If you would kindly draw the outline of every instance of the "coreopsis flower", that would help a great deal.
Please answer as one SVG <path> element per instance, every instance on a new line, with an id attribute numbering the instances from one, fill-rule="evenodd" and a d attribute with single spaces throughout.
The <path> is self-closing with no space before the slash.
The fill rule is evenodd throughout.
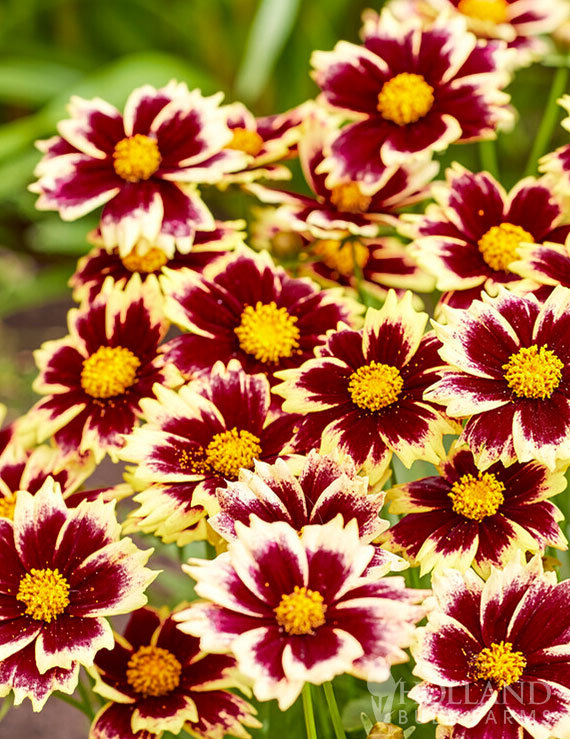
<path id="1" fill-rule="evenodd" d="M 208 369 L 218 360 L 227 362 L 232 358 L 238 358 L 246 372 L 267 374 L 272 382 L 274 370 L 297 366 L 313 355 L 313 349 L 324 342 L 326 332 L 340 321 L 352 322 L 363 308 L 353 300 L 344 296 L 340 289 L 319 290 L 317 285 L 307 278 L 292 278 L 280 267 L 276 267 L 267 253 L 258 254 L 249 250 L 233 253 L 204 269 L 202 275 L 187 271 L 179 272 L 167 271 L 167 276 L 161 278 L 162 287 L 167 296 L 166 313 L 173 322 L 190 333 L 176 337 L 165 344 L 168 359 L 186 376 Z"/>
<path id="2" fill-rule="evenodd" d="M 505 64 L 509 53 L 500 42 L 480 42 L 465 29 L 465 22 L 459 18 L 438 17 L 430 27 L 424 29 L 416 18 L 400 23 L 385 9 L 380 16 L 369 14 L 365 19 L 363 47 L 341 40 L 332 52 L 314 52 L 312 59 L 315 79 L 326 102 L 356 117 L 358 121 L 345 127 L 334 142 L 325 167 L 331 172 L 327 183 L 332 186 L 346 179 L 361 181 L 370 192 L 381 183 L 385 167 L 405 162 L 409 157 L 444 150 L 450 143 L 493 138 L 498 125 L 510 121 L 512 116 L 507 106 L 509 97 L 500 90 L 509 82 Z"/>
<path id="3" fill-rule="evenodd" d="M 77 268 L 69 283 L 73 290 L 73 298 L 79 302 L 86 300 L 90 302 L 100 293 L 107 277 L 111 277 L 116 287 L 123 289 L 134 273 L 138 273 L 142 282 L 151 281 L 160 290 L 157 277 L 165 267 L 173 270 L 188 269 L 199 271 L 229 250 L 244 244 L 243 221 L 226 222 L 217 222 L 214 231 L 198 231 L 195 236 L 192 250 L 184 253 L 174 249 L 170 255 L 161 247 L 156 246 L 141 252 L 137 246 L 127 256 L 121 256 L 117 248 L 110 252 L 103 247 L 99 232 L 94 234 L 90 238 L 95 245 L 91 252 L 79 260 Z"/>
<path id="4" fill-rule="evenodd" d="M 564 195 L 568 195 L 570 191 L 570 144 L 567 144 L 546 155 L 540 161 L 539 170 L 553 176 L 553 180 Z M 568 113 L 570 113 L 570 95 L 566 94 L 556 101 Z M 561 125 L 565 130 L 570 131 L 570 115 L 562 120 Z"/>
<path id="5" fill-rule="evenodd" d="M 29 422 L 40 442 L 52 436 L 64 454 L 92 452 L 98 462 L 108 452 L 113 455 L 124 443 L 122 435 L 131 431 L 140 412 L 140 399 L 153 396 L 153 384 L 174 381 L 173 369 L 165 366 L 163 356 L 158 353 L 158 346 L 167 329 L 161 309 L 161 302 L 155 291 L 141 285 L 140 278 L 135 275 L 124 291 L 116 290 L 110 282 L 92 303 L 70 311 L 68 315 L 69 335 L 61 339 L 46 342 L 34 353 L 40 372 L 33 389 L 45 396 L 29 413 Z"/>
<path id="6" fill-rule="evenodd" d="M 381 538 L 383 546 L 395 552 L 401 552 L 414 563 L 420 563 L 422 574 L 434 568 L 452 567 L 463 570 L 472 566 L 487 575 L 491 566 L 503 567 L 517 550 L 543 552 L 548 545 L 565 550 L 567 542 L 557 523 L 564 515 L 548 499 L 566 489 L 566 481 L 562 471 L 549 472 L 545 467 L 534 462 L 518 463 L 505 467 L 499 462 L 482 472 L 477 466 L 469 448 L 456 444 L 438 470 L 440 474 L 395 486 L 387 495 L 393 501 L 390 513 L 406 514 Z"/>
<path id="7" fill-rule="evenodd" d="M 425 681 L 412 689 L 408 696 L 419 703 L 418 720 L 422 722 L 434 720 L 443 725 L 437 735 L 449 739 L 545 739 L 552 736 L 567 737 L 570 727 L 570 656 L 570 626 L 567 605 L 568 581 L 557 584 L 555 573 L 544 573 L 538 555 L 527 565 L 514 561 L 501 569 L 494 569 L 486 583 L 470 570 L 463 574 L 454 570 L 434 575 L 432 581 L 434 596 L 426 627 L 418 629 L 412 652 L 417 662 L 413 672 Z"/>
<path id="8" fill-rule="evenodd" d="M 498 285 L 506 285 L 511 289 L 524 292 L 537 286 L 535 282 L 524 280 L 511 270 L 511 264 L 518 259 L 518 248 L 525 243 L 539 243 L 546 240 L 563 243 L 570 233 L 570 225 L 562 225 L 565 211 L 563 205 L 546 179 L 525 178 L 508 194 L 494 178 L 486 172 L 473 173 L 455 163 L 446 173 L 446 183 L 433 188 L 435 204 L 428 206 L 425 215 L 409 215 L 404 217 L 412 226 L 406 232 L 414 239 L 413 252 L 422 268 L 437 278 L 436 287 L 443 292 L 442 301 L 456 307 L 467 308 L 474 298 L 479 298 L 483 289 L 496 294 Z"/>
<path id="9" fill-rule="evenodd" d="M 2 562 L 0 620 L 0 696 L 13 690 L 16 704 L 29 697 L 35 709 L 39 711 L 53 690 L 72 693 L 77 683 L 79 665 L 91 666 L 98 650 L 113 648 L 114 638 L 106 617 L 131 611 L 147 603 L 144 591 L 156 574 L 144 567 L 151 552 L 139 550 L 129 538 L 120 538 L 120 526 L 116 519 L 113 503 L 83 501 L 77 508 L 67 508 L 58 484 L 49 478 L 35 495 L 19 490 L 12 520 L 0 517 L 0 545 Z"/>
<path id="10" fill-rule="evenodd" d="M 215 363 L 208 376 L 184 386 L 177 392 L 164 388 L 156 388 L 157 399 L 141 401 L 147 424 L 133 431 L 120 455 L 121 459 L 138 464 L 131 472 L 131 481 L 135 488 L 143 490 L 134 498 L 141 506 L 130 514 L 128 529 L 154 533 L 166 542 L 175 541 L 180 545 L 206 536 L 206 515 L 217 511 L 215 490 L 227 480 L 237 480 L 241 468 L 251 469 L 256 459 L 272 461 L 278 456 L 294 450 L 291 441 L 298 416 L 271 411 L 270 385 L 265 375 L 247 375 L 237 360 L 231 360 L 226 368 L 222 362 Z"/>
<path id="11" fill-rule="evenodd" d="M 250 737 L 244 726 L 259 727 L 253 707 L 241 698 L 225 689 L 239 686 L 233 658 L 225 655 L 204 654 L 199 647 L 199 639 L 181 633 L 171 615 L 166 616 L 148 607 L 134 612 L 127 623 L 123 636 L 116 635 L 115 645 L 111 651 L 99 652 L 95 659 L 95 667 L 91 672 L 96 681 L 94 690 L 111 701 L 100 710 L 92 724 L 88 739 L 141 739 L 168 731 L 176 735 L 184 728 L 190 735 L 206 739 L 220 739 L 227 734 L 245 739 Z"/>
<path id="12" fill-rule="evenodd" d="M 516 296 L 502 288 L 495 299 L 483 294 L 481 301 L 475 299 L 468 310 L 443 307 L 446 325 L 435 324 L 436 334 L 442 343 L 440 355 L 450 366 L 436 383 L 424 393 L 424 398 L 445 405 L 449 414 L 455 417 L 468 419 L 461 436 L 473 452 L 479 468 L 483 470 L 499 460 L 507 467 L 515 461 L 524 462 L 535 460 L 554 470 L 558 461 L 570 459 L 570 349 L 566 340 L 570 325 L 570 289 L 558 285 L 542 306 L 534 296 Z"/>
<path id="13" fill-rule="evenodd" d="M 363 330 L 354 330 L 344 326 L 328 334 L 326 344 L 317 349 L 315 358 L 308 360 L 299 368 L 279 372 L 276 376 L 285 381 L 273 390 L 285 398 L 283 410 L 304 414 L 295 439 L 302 448 L 318 447 L 322 440 L 330 446 L 337 446 L 360 467 L 386 469 L 394 452 L 408 468 L 417 458 L 436 462 L 444 456 L 442 434 L 455 432 L 456 426 L 437 407 L 423 399 L 423 393 L 438 377 L 443 365 L 437 351 L 439 344 L 433 333 L 423 335 L 428 315 L 414 310 L 410 291 L 400 299 L 391 290 L 382 309 L 368 309 Z"/>
<path id="14" fill-rule="evenodd" d="M 518 260 L 511 264 L 511 270 L 541 286 L 533 291 L 533 294 L 543 301 L 551 293 L 554 287 L 560 284 L 566 287 L 570 287 L 570 244 L 547 242 L 543 243 L 522 245 L 518 250 Z"/>
<path id="15" fill-rule="evenodd" d="M 196 593 L 211 602 L 194 604 L 175 616 L 182 631 L 200 637 L 200 646 L 205 652 L 233 652 L 241 673 L 253 682 L 253 690 L 258 701 L 277 699 L 281 710 L 288 708 L 299 695 L 305 682 L 319 684 L 344 673 L 376 681 L 385 681 L 389 676 L 390 664 L 407 661 L 402 648 L 409 643 L 414 623 L 423 617 L 423 609 L 414 605 L 423 595 L 422 591 L 406 590 L 402 578 L 380 578 L 363 574 L 374 553 L 374 548 L 360 542 L 357 522 L 353 520 L 344 528 L 341 516 L 322 525 L 306 525 L 301 534 L 284 522 L 267 523 L 253 516 L 248 527 L 238 522 L 236 526 L 237 539 L 229 544 L 229 551 L 210 561 L 193 559 L 182 568 L 196 580 Z"/>
<path id="16" fill-rule="evenodd" d="M 161 232 L 171 237 L 180 251 L 189 251 L 196 230 L 213 230 L 214 219 L 196 189 L 197 183 L 218 183 L 227 173 L 242 168 L 248 158 L 243 153 L 225 147 L 233 138 L 220 105 L 222 93 L 203 98 L 199 90 L 189 91 L 184 83 L 172 82 L 158 90 L 149 85 L 135 89 L 128 98 L 123 115 L 113 106 L 101 99 L 87 100 L 73 96 L 68 109 L 72 117 L 58 124 L 59 135 L 37 144 L 44 155 L 35 172 L 39 179 L 29 189 L 40 194 L 36 207 L 42 210 L 58 210 L 63 220 L 75 220 L 104 204 L 100 227 L 105 246 L 111 249 L 118 245 L 121 255 L 126 256 L 141 238 L 153 244 Z"/>

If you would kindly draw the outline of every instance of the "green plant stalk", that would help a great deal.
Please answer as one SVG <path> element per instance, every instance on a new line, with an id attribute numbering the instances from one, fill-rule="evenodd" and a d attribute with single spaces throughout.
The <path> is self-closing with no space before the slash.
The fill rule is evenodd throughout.
<path id="1" fill-rule="evenodd" d="M 88 691 L 84 684 L 80 678 L 78 682 L 78 691 L 81 697 L 81 704 L 84 708 L 84 712 L 87 716 L 92 721 L 95 715 Z"/>
<path id="2" fill-rule="evenodd" d="M 9 694 L 6 698 L 4 698 L 0 706 L 0 723 L 4 719 L 13 704 L 13 695 Z"/>
<path id="3" fill-rule="evenodd" d="M 311 694 L 311 688 L 309 683 L 306 682 L 302 690 L 302 699 L 305 722 L 307 737 L 307 739 L 317 739 L 317 735 L 315 721 L 314 712 Z"/>
<path id="4" fill-rule="evenodd" d="M 72 706 L 84 714 L 91 722 L 93 716 L 86 708 L 83 702 L 77 700 L 66 694 L 59 692 L 54 693 L 55 697 L 68 704 Z"/>
<path id="5" fill-rule="evenodd" d="M 565 91 L 569 76 L 570 70 L 569 66 L 561 66 L 557 68 L 553 78 L 548 99 L 542 120 L 533 144 L 529 157 L 525 171 L 524 176 L 529 176 L 536 172 L 538 162 L 540 158 L 546 151 L 552 137 L 554 129 L 556 125 L 559 113 L 559 109 L 557 105 L 557 100 Z"/>
<path id="6" fill-rule="evenodd" d="M 478 145 L 480 161 L 482 169 L 490 173 L 494 178 L 499 179 L 499 169 L 496 146 L 495 140 L 488 140 L 486 141 L 480 141 Z"/>
<path id="7" fill-rule="evenodd" d="M 346 739 L 346 736 L 338 707 L 334 693 L 332 682 L 325 682 L 323 685 L 324 692 L 332 721 L 336 739 Z"/>

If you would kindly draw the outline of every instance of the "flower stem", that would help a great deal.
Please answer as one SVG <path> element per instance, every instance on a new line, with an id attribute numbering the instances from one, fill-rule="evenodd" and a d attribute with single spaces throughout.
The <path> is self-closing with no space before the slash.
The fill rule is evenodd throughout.
<path id="1" fill-rule="evenodd" d="M 53 693 L 57 698 L 70 705 L 77 709 L 85 715 L 91 720 L 93 717 L 86 707 L 82 702 L 77 700 L 66 694 L 59 692 Z"/>
<path id="2" fill-rule="evenodd" d="M 326 699 L 334 729 L 336 739 L 346 739 L 346 736 L 338 707 L 334 693 L 332 682 L 325 682 L 323 686 Z"/>
<path id="3" fill-rule="evenodd" d="M 92 720 L 95 714 L 90 698 L 89 693 L 81 679 L 79 679 L 78 684 L 78 690 L 82 700 L 81 702 L 84 707 L 84 713 Z"/>
<path id="4" fill-rule="evenodd" d="M 0 722 L 2 721 L 12 706 L 13 704 L 13 695 L 9 694 L 2 702 L 0 706 Z"/>
<path id="5" fill-rule="evenodd" d="M 570 71 L 569 66 L 561 66 L 556 69 L 552 82 L 548 99 L 542 120 L 531 150 L 524 175 L 529 176 L 536 172 L 538 161 L 546 151 L 551 139 L 557 122 L 559 111 L 557 104 L 558 98 L 562 95 L 565 90 Z"/>
<path id="6" fill-rule="evenodd" d="M 313 706 L 309 683 L 305 683 L 302 692 L 302 699 L 304 714 L 307 737 L 307 739 L 317 739 L 317 736 Z"/>
<path id="7" fill-rule="evenodd" d="M 499 179 L 499 170 L 495 140 L 479 141 L 479 153 L 482 169 L 490 173 L 494 178 Z"/>

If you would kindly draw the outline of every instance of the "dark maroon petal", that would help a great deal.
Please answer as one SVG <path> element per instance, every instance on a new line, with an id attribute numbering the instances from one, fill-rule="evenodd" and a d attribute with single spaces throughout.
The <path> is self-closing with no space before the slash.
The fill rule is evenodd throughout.
<path id="1" fill-rule="evenodd" d="M 81 215 L 114 197 L 117 190 L 125 183 L 115 173 L 108 158 L 104 160 L 96 159 L 85 156 L 77 157 L 74 168 L 70 172 L 47 182 L 42 181 L 42 196 L 45 200 L 45 204 L 51 209 L 57 209 L 70 212 L 74 218 L 77 211 Z"/>
<path id="2" fill-rule="evenodd" d="M 131 727 L 131 718 L 136 706 L 116 703 L 108 703 L 96 717 L 90 731 L 91 739 L 153 739 L 157 735 L 143 730 L 133 733 Z"/>
<path id="3" fill-rule="evenodd" d="M 104 649 L 99 650 L 95 656 L 94 663 L 104 682 L 111 687 L 132 698 L 136 698 L 136 695 L 128 682 L 126 675 L 129 661 L 133 655 L 134 649 L 127 648 L 116 640 L 112 650 Z"/>
<path id="4" fill-rule="evenodd" d="M 468 421 L 464 429 L 464 439 L 474 451 L 482 453 L 486 450 L 490 450 L 493 458 L 498 459 L 503 452 L 506 458 L 514 459 L 515 457 L 512 435 L 513 419 L 516 404 L 510 404 L 475 416 Z"/>
<path id="5" fill-rule="evenodd" d="M 546 239 L 547 235 L 556 224 L 562 213 L 561 207 L 554 197 L 551 189 L 539 183 L 534 183 L 518 189 L 505 216 L 506 221 L 520 226 L 530 233 L 538 244 Z"/>
<path id="6" fill-rule="evenodd" d="M 159 615 L 155 610 L 148 607 L 144 607 L 132 613 L 126 626 L 123 634 L 125 639 L 132 647 L 135 651 L 141 646 L 150 644 L 152 635 L 160 625 L 161 621 Z"/>
<path id="7" fill-rule="evenodd" d="M 379 181 L 386 168 L 380 157 L 380 150 L 391 131 L 389 124 L 380 117 L 376 116 L 363 121 L 345 126 L 331 145 L 331 156 L 334 162 L 337 177 L 357 181 L 361 181 L 371 185 Z"/>

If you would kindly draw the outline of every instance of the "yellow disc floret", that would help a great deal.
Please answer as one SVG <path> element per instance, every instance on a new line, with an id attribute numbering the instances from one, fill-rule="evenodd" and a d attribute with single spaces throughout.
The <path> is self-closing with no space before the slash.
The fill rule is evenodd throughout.
<path id="1" fill-rule="evenodd" d="M 70 602 L 69 597 L 70 585 L 64 576 L 56 569 L 37 569 L 33 568 L 21 579 L 16 599 L 27 605 L 25 613 L 34 619 L 49 623 L 65 611 Z"/>
<path id="2" fill-rule="evenodd" d="M 119 346 L 114 347 L 106 346 L 101 346 L 96 352 L 84 360 L 81 376 L 81 386 L 86 393 L 95 398 L 108 398 L 120 395 L 135 383 L 137 371 L 140 366 L 140 360 L 129 349 Z"/>
<path id="3" fill-rule="evenodd" d="M 214 436 L 206 449 L 206 463 L 215 471 L 227 478 L 236 479 L 241 468 L 252 469 L 254 460 L 259 458 L 262 450 L 259 438 L 247 430 L 239 430 L 235 427 L 230 430 L 219 433 Z"/>
<path id="4" fill-rule="evenodd" d="M 116 174 L 123 179 L 132 183 L 149 179 L 157 170 L 161 161 L 161 157 L 156 139 L 140 134 L 136 135 L 122 139 L 116 144 L 113 154 L 113 163 Z"/>
<path id="5" fill-rule="evenodd" d="M 264 143 L 263 139 L 257 132 L 241 127 L 237 127 L 232 130 L 233 136 L 230 142 L 224 148 L 241 151 L 251 156 L 257 156 L 263 147 Z"/>
<path id="6" fill-rule="evenodd" d="M 136 247 L 128 254 L 121 258 L 122 264 L 128 271 L 148 274 L 160 270 L 168 261 L 167 255 L 160 249 L 153 247 L 143 254 L 140 255 Z"/>
<path id="7" fill-rule="evenodd" d="M 13 519 L 15 507 L 16 499 L 16 493 L 15 493 L 7 497 L 0 497 L 0 517 L 8 518 Z"/>
<path id="8" fill-rule="evenodd" d="M 511 356 L 506 364 L 502 365 L 509 388 L 519 397 L 548 399 L 561 382 L 564 363 L 557 357 L 555 353 L 544 346 L 531 345 L 530 347 L 523 347 L 516 353 Z"/>
<path id="9" fill-rule="evenodd" d="M 378 96 L 377 108 L 382 117 L 401 126 L 415 122 L 424 117 L 432 108 L 434 101 L 434 88 L 426 82 L 422 75 L 411 73 L 401 73 L 385 82 Z"/>
<path id="10" fill-rule="evenodd" d="M 401 394 L 404 383 L 399 371 L 396 367 L 373 361 L 369 364 L 361 367 L 350 375 L 348 387 L 353 403 L 365 410 L 377 411 L 394 403 Z"/>
<path id="11" fill-rule="evenodd" d="M 169 651 L 163 648 L 148 645 L 140 647 L 136 653 L 129 660 L 126 673 L 127 680 L 135 692 L 141 694 L 144 698 L 151 697 L 160 697 L 166 695 L 176 689 L 180 682 L 182 666 L 176 657 Z"/>
<path id="12" fill-rule="evenodd" d="M 368 248 L 358 241 L 346 241 L 342 242 L 330 239 L 320 239 L 315 241 L 311 245 L 311 249 L 325 265 L 339 274 L 339 275 L 348 276 L 354 275 L 355 269 L 355 262 L 362 269 L 367 263 L 369 256 L 369 252 Z"/>
<path id="13" fill-rule="evenodd" d="M 241 323 L 235 330 L 241 349 L 247 353 L 252 355 L 258 360 L 266 363 L 277 362 L 282 358 L 292 356 L 299 346 L 300 332 L 296 325 L 297 317 L 290 315 L 285 307 L 277 308 L 275 301 L 265 304 L 258 301 L 255 306 L 246 306 L 241 315 Z"/>
<path id="14" fill-rule="evenodd" d="M 496 226 L 491 227 L 478 241 L 478 248 L 485 262 L 494 270 L 508 270 L 510 264 L 518 258 L 517 249 L 521 243 L 527 242 L 534 243 L 534 237 L 522 227 L 506 222 Z"/>
<path id="15" fill-rule="evenodd" d="M 467 518 L 478 521 L 495 514 L 504 501 L 503 493 L 505 486 L 491 473 L 483 473 L 479 472 L 477 477 L 471 474 L 466 474 L 453 484 L 448 496 L 452 499 L 454 512 Z"/>
<path id="16" fill-rule="evenodd" d="M 508 21 L 508 5 L 507 0 L 460 0 L 457 9 L 463 14 L 477 20 L 485 21 L 489 21 L 493 23 L 504 23 Z"/>
<path id="17" fill-rule="evenodd" d="M 326 607 L 323 597 L 318 591 L 314 591 L 304 587 L 295 586 L 293 592 L 282 596 L 280 603 L 274 610 L 278 624 L 290 635 L 297 635 L 312 634 L 316 628 L 322 626 L 325 622 Z"/>
<path id="18" fill-rule="evenodd" d="M 335 186 L 331 191 L 330 200 L 335 207 L 340 211 L 352 213 L 357 213 L 366 212 L 371 203 L 372 198 L 362 193 L 359 186 L 356 182 L 347 182 Z"/>
<path id="19" fill-rule="evenodd" d="M 471 662 L 471 678 L 475 680 L 491 681 L 496 689 L 501 689 L 520 680 L 526 666 L 526 659 L 521 652 L 513 651 L 513 645 L 509 642 L 501 641 L 483 649 Z"/>

